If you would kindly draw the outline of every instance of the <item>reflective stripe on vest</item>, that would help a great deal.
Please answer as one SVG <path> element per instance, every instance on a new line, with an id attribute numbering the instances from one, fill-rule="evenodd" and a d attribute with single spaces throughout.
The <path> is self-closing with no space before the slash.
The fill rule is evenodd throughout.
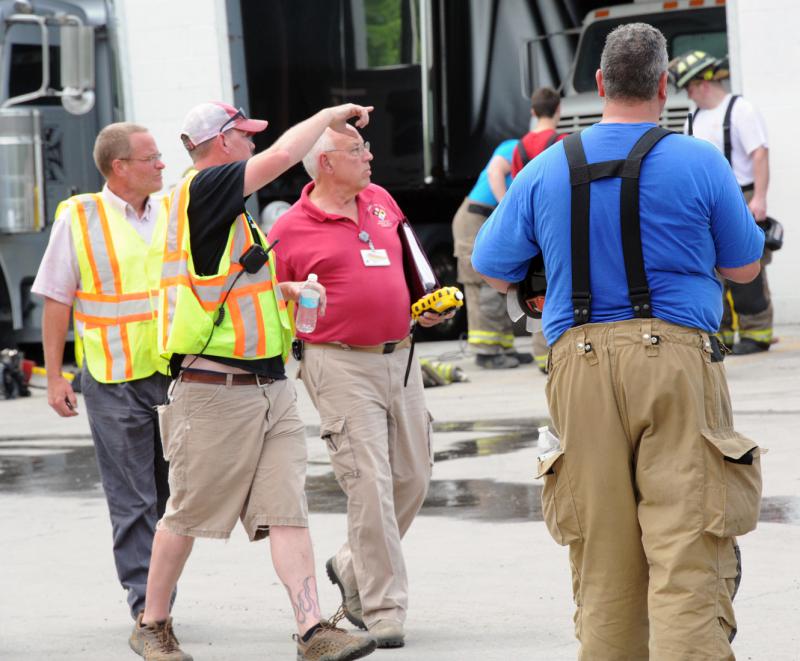
<path id="1" fill-rule="evenodd" d="M 95 379 L 104 383 L 113 383 L 148 377 L 157 371 L 167 373 L 167 363 L 157 355 L 156 317 L 157 313 L 157 271 L 153 264 L 159 260 L 163 234 L 167 213 L 166 199 L 161 202 L 152 244 L 148 246 L 123 217 L 113 210 L 111 217 L 100 193 L 73 197 L 61 204 L 70 206 L 73 240 L 81 273 L 81 283 L 74 300 L 74 323 L 79 347 L 77 353 L 86 353 L 87 366 Z"/>
<path id="2" fill-rule="evenodd" d="M 189 187 L 196 173 L 191 173 L 172 193 L 161 277 L 159 309 L 161 313 L 159 328 L 159 346 L 162 352 L 189 354 L 200 353 L 232 358 L 253 359 L 282 355 L 287 358 L 291 340 L 291 323 L 277 281 L 272 255 L 267 265 L 254 274 L 246 273 L 238 259 L 254 242 L 250 222 L 244 214 L 236 218 L 230 229 L 226 249 L 214 276 L 197 276 L 192 258 L 188 219 Z M 262 245 L 266 245 L 266 239 L 258 228 L 252 225 Z M 223 309 L 220 324 L 214 325 L 219 318 L 219 308 Z"/>

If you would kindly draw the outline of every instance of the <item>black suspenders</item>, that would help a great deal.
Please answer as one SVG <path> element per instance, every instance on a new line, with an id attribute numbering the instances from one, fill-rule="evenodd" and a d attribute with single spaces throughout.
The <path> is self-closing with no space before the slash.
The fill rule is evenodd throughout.
<path id="1" fill-rule="evenodd" d="M 588 323 L 591 315 L 591 297 L 589 255 L 589 210 L 591 182 L 602 178 L 621 177 L 620 216 L 622 244 L 630 301 L 635 317 L 647 318 L 652 316 L 650 294 L 645 271 L 641 242 L 639 207 L 639 177 L 642 160 L 657 142 L 672 132 L 660 127 L 653 127 L 642 135 L 625 159 L 587 164 L 586 158 L 579 133 L 571 134 L 563 141 L 570 172 L 571 194 L 571 227 L 572 295 L 574 326 Z"/>
<path id="2" fill-rule="evenodd" d="M 730 100 L 725 113 L 723 121 L 723 152 L 727 161 L 732 165 L 732 149 L 731 126 L 732 109 L 736 101 L 740 95 L 733 95 Z M 693 125 L 697 115 L 701 111 L 698 107 L 694 112 L 689 114 L 687 118 L 688 122 L 688 135 L 693 136 Z"/>
<path id="3" fill-rule="evenodd" d="M 727 107 L 723 122 L 723 136 L 724 154 L 727 161 L 732 165 L 732 159 L 731 161 L 732 151 L 731 126 L 731 121 L 732 111 L 734 104 L 739 97 L 739 95 L 733 95 Z"/>

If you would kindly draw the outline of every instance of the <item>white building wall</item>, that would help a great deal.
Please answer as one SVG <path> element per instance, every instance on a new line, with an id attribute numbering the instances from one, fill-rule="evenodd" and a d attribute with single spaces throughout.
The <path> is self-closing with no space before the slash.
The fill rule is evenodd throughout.
<path id="1" fill-rule="evenodd" d="M 177 182 L 191 162 L 179 139 L 183 119 L 188 110 L 197 103 L 212 100 L 233 103 L 227 23 L 224 0 L 114 0 L 121 44 L 120 64 L 124 83 L 125 111 L 126 119 L 147 126 L 154 136 L 167 166 L 164 176 L 165 185 L 169 187 Z"/>
<path id="2" fill-rule="evenodd" d="M 800 4 L 794 0 L 728 0 L 727 9 L 733 90 L 744 95 L 758 107 L 765 119 L 769 133 L 771 181 L 768 191 L 768 213 L 782 222 L 786 230 L 786 241 L 782 250 L 776 254 L 768 271 L 774 306 L 776 323 L 800 323 L 800 175 L 800 159 L 797 152 L 800 147 L 800 39 L 797 32 L 800 27 Z"/>

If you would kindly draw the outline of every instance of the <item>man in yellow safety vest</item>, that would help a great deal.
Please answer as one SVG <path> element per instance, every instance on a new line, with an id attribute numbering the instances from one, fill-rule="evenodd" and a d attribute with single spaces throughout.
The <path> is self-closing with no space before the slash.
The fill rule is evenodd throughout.
<path id="1" fill-rule="evenodd" d="M 74 196 L 59 204 L 47 249 L 31 291 L 44 297 L 43 340 L 48 388 L 48 403 L 62 417 L 78 416 L 78 401 L 71 385 L 62 375 L 63 354 L 71 315 L 74 320 L 76 355 L 83 355 L 82 391 L 112 525 L 115 564 L 133 619 L 143 610 L 150 554 L 156 522 L 163 513 L 168 496 L 167 467 L 161 451 L 159 426 L 154 407 L 166 400 L 168 362 L 158 354 L 156 339 L 156 301 L 167 216 L 166 200 L 152 197 L 162 186 L 163 163 L 152 135 L 141 125 L 115 122 L 101 130 L 94 145 L 94 162 L 106 181 L 101 192 Z"/>
<path id="2" fill-rule="evenodd" d="M 266 129 L 266 121 L 249 119 L 243 110 L 218 101 L 196 105 L 185 118 L 181 138 L 196 168 L 172 192 L 160 289 L 158 335 L 162 353 L 170 355 L 175 380 L 168 405 L 160 407 L 164 450 L 169 462 L 171 495 L 155 536 L 145 610 L 131 635 L 130 646 L 148 661 L 186 661 L 192 657 L 180 651 L 169 614 L 169 598 L 197 537 L 227 538 L 239 518 L 252 542 L 269 537 L 273 564 L 290 597 L 296 620 L 298 659 L 340 661 L 363 657 L 375 649 L 376 643 L 371 637 L 351 635 L 320 618 L 312 544 L 308 531 L 305 493 L 306 451 L 305 428 L 297 410 L 295 389 L 285 376 L 284 363 L 290 347 L 292 329 L 286 301 L 297 301 L 303 282 L 277 282 L 274 259 L 263 234 L 245 209 L 246 199 L 299 161 L 327 127 L 345 132 L 347 119 L 356 118 L 359 126 L 367 124 L 369 108 L 349 104 L 323 110 L 284 133 L 272 146 L 255 156 L 252 135 Z M 320 313 L 325 309 L 324 287 L 314 284 L 320 293 Z"/>

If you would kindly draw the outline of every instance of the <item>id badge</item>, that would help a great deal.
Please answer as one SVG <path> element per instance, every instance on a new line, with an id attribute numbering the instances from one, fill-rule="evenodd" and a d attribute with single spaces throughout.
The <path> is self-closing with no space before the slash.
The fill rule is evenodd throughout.
<path id="1" fill-rule="evenodd" d="M 390 262 L 387 251 L 386 249 L 362 249 L 361 251 L 362 259 L 366 267 L 389 266 Z"/>

